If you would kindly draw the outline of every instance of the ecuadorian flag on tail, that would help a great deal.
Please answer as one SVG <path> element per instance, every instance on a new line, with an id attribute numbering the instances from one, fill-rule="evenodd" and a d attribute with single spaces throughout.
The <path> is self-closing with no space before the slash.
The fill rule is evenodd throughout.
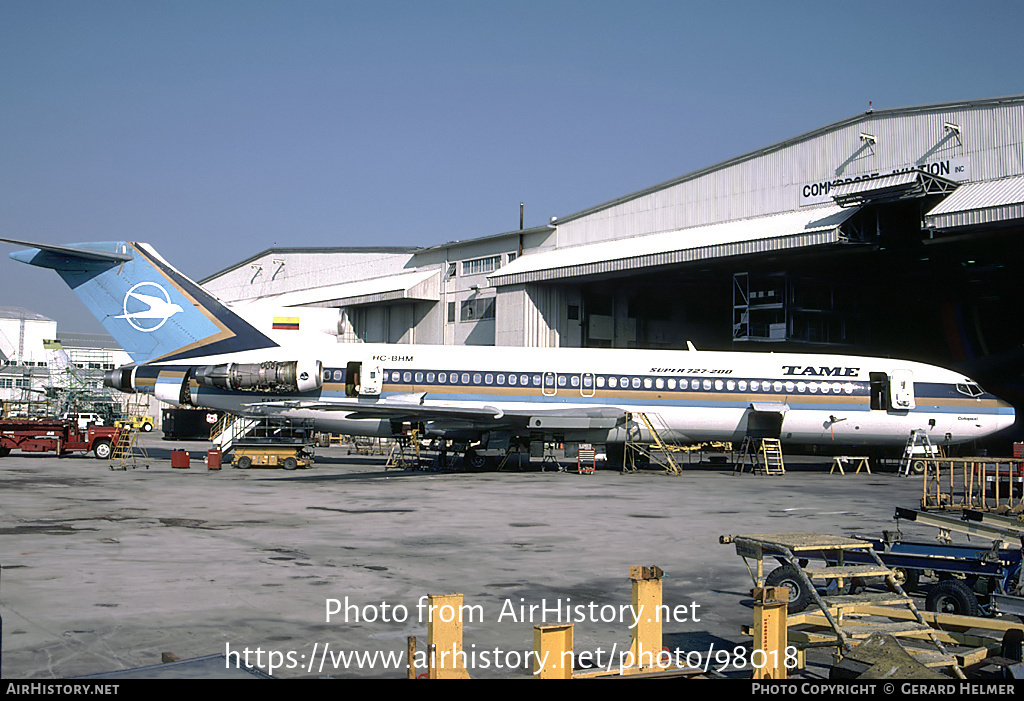
<path id="1" fill-rule="evenodd" d="M 273 319 L 272 328 L 275 330 L 289 330 L 298 331 L 300 327 L 300 317 L 291 317 L 275 316 Z"/>

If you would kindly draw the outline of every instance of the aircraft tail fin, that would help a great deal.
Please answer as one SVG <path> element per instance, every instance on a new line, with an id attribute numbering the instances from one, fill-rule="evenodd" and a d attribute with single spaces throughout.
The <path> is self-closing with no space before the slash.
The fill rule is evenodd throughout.
<path id="1" fill-rule="evenodd" d="M 108 242 L 55 245 L 0 238 L 4 242 L 30 246 L 27 250 L 12 252 L 9 257 L 18 261 L 55 270 L 136 363 L 164 361 L 277 346 L 275 342 L 260 332 L 218 300 L 161 258 L 148 244 L 128 242 Z"/>

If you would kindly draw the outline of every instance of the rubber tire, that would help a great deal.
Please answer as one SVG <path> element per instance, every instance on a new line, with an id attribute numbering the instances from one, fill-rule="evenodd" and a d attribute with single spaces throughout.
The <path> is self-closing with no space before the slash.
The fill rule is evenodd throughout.
<path id="1" fill-rule="evenodd" d="M 298 465 L 297 460 L 293 457 L 285 458 L 282 464 L 283 469 L 288 470 L 295 470 Z"/>
<path id="2" fill-rule="evenodd" d="M 488 457 L 477 453 L 476 451 L 468 450 L 465 456 L 465 461 L 468 468 L 475 472 L 481 472 L 488 469 L 490 461 Z"/>
<path id="3" fill-rule="evenodd" d="M 252 464 L 252 459 L 248 456 L 240 456 L 235 463 L 237 468 L 242 469 L 249 469 Z"/>
<path id="4" fill-rule="evenodd" d="M 892 568 L 895 578 L 906 593 L 910 593 L 917 590 L 919 586 L 921 574 L 921 570 L 910 568 L 897 568 Z M 900 583 L 901 573 L 903 581 Z"/>
<path id="5" fill-rule="evenodd" d="M 8 456 L 11 452 L 11 448 L 5 447 L 0 447 L 0 458 Z"/>
<path id="6" fill-rule="evenodd" d="M 977 599 L 973 591 L 963 581 L 952 579 L 938 582 L 930 588 L 926 601 L 926 609 L 933 612 L 969 616 L 979 616 L 979 607 Z"/>
<path id="7" fill-rule="evenodd" d="M 790 590 L 790 596 L 786 613 L 799 613 L 806 609 L 811 603 L 813 598 L 794 566 L 786 564 L 772 571 L 765 579 L 765 587 L 787 586 Z"/>
<path id="8" fill-rule="evenodd" d="M 912 460 L 910 467 L 910 472 L 915 475 L 923 475 L 926 469 L 926 465 L 924 461 L 918 460 Z"/>
<path id="9" fill-rule="evenodd" d="M 152 431 L 153 430 L 153 426 L 151 423 L 145 422 L 142 427 L 142 431 L 147 433 Z"/>
<path id="10" fill-rule="evenodd" d="M 106 439 L 102 439 L 94 443 L 93 451 L 96 458 L 103 460 L 109 459 L 112 452 L 112 446 L 110 441 Z"/>

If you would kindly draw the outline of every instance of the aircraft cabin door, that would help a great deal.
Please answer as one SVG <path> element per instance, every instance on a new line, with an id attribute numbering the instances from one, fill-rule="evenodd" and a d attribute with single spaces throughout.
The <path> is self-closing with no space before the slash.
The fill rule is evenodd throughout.
<path id="1" fill-rule="evenodd" d="M 895 370 L 891 373 L 890 380 L 890 397 L 893 410 L 909 410 L 914 409 L 916 405 L 914 392 L 913 373 L 909 370 Z"/>
<path id="2" fill-rule="evenodd" d="M 381 364 L 351 362 L 346 365 L 346 396 L 369 395 L 379 395 L 383 386 L 384 374 Z"/>
<path id="3" fill-rule="evenodd" d="M 545 372 L 542 379 L 542 392 L 544 396 L 555 396 L 557 393 L 557 377 L 555 372 Z"/>

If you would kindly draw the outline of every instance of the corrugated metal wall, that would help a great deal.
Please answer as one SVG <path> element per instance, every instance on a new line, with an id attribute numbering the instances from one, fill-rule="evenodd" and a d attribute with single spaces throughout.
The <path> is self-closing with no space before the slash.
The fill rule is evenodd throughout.
<path id="1" fill-rule="evenodd" d="M 634 236 L 794 210 L 802 204 L 801 193 L 805 185 L 874 173 L 884 174 L 921 164 L 951 161 L 967 166 L 966 178 L 975 181 L 1024 174 L 1024 97 L 1004 100 L 875 112 L 825 128 L 713 168 L 582 216 L 558 222 L 558 246 L 564 246 Z M 960 139 L 944 126 L 947 122 L 959 126 Z M 861 139 L 861 132 L 875 136 L 875 144 Z"/>

